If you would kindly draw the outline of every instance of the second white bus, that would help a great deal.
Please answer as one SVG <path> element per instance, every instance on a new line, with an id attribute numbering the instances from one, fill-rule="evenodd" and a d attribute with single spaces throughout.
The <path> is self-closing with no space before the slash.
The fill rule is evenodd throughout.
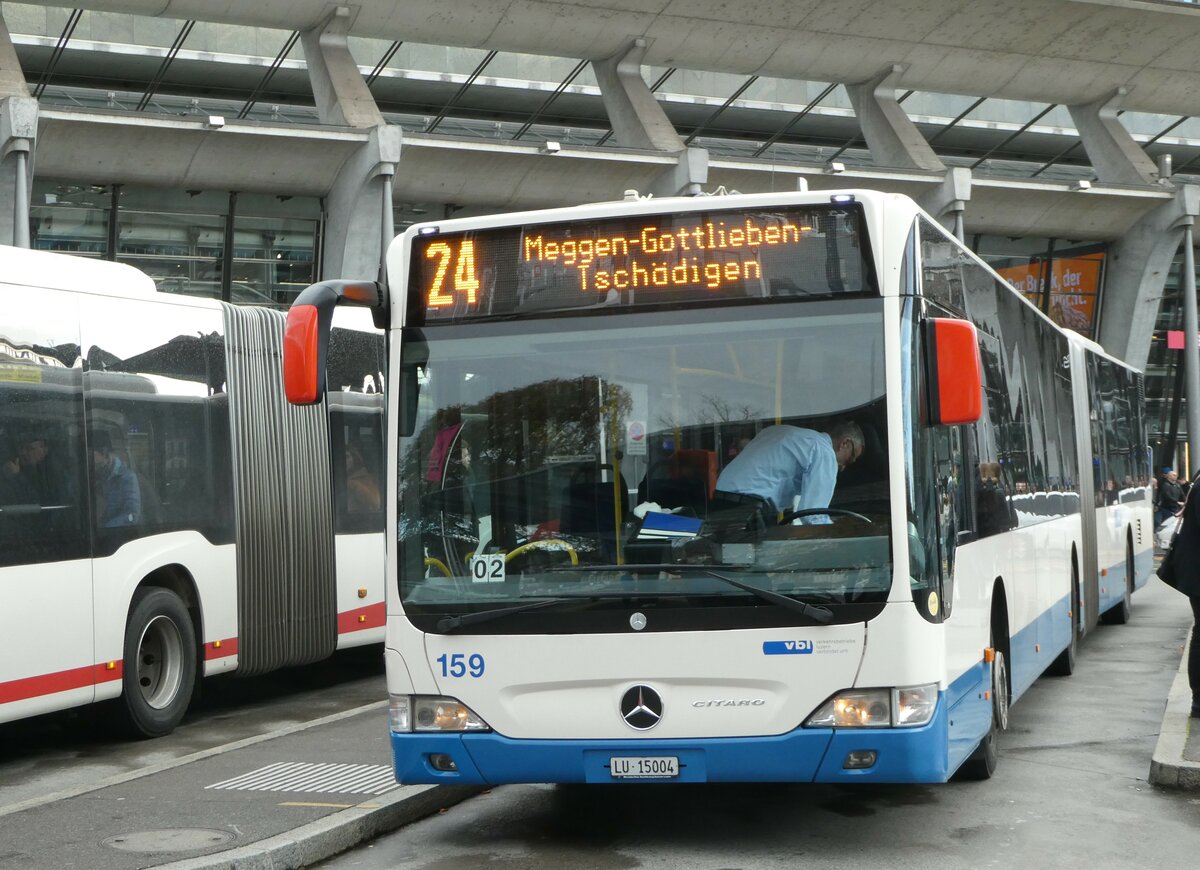
<path id="1" fill-rule="evenodd" d="M 383 410 L 382 342 L 361 312 L 340 313 L 327 361 L 335 388 L 317 408 L 292 408 L 283 397 L 280 368 L 284 313 L 158 292 L 149 277 L 125 265 L 0 246 L 0 612 L 0 722 L 106 700 L 135 736 L 161 736 L 180 723 L 200 677 L 231 672 L 250 675 L 325 658 L 338 648 L 382 641 L 384 631 L 382 457 Z"/>

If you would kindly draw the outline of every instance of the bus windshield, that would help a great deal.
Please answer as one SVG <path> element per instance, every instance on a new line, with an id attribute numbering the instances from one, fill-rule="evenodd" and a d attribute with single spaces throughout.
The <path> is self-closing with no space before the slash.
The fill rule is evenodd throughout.
<path id="1" fill-rule="evenodd" d="M 859 299 L 720 309 L 662 311 L 529 321 L 442 325 L 406 330 L 401 354 L 410 401 L 401 414 L 399 454 L 399 577 L 405 613 L 421 629 L 434 632 L 448 617 L 511 608 L 512 615 L 471 631 L 546 632 L 629 630 L 613 613 L 655 607 L 663 614 L 647 624 L 660 630 L 807 624 L 803 608 L 780 607 L 770 592 L 832 610 L 836 621 L 861 621 L 865 607 L 882 607 L 891 583 L 882 299 Z M 521 604 L 565 597 L 579 600 L 544 608 L 520 608 Z"/>

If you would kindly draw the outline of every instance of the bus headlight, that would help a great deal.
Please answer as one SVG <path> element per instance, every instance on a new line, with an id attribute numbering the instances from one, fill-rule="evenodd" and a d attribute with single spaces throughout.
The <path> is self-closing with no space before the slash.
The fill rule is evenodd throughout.
<path id="1" fill-rule="evenodd" d="M 927 724 L 933 717 L 937 703 L 937 684 L 927 684 L 913 687 L 849 690 L 836 694 L 824 704 L 804 723 L 806 727 L 859 728 L 884 727 L 915 727 Z"/>
<path id="2" fill-rule="evenodd" d="M 435 696 L 400 696 L 392 695 L 389 699 L 389 722 L 391 730 L 398 733 L 411 732 L 454 732 L 490 730 L 490 726 L 468 707 L 455 698 Z"/>

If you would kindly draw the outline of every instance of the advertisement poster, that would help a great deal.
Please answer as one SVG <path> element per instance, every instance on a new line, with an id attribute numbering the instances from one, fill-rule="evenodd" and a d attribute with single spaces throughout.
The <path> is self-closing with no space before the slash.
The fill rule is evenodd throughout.
<path id="1" fill-rule="evenodd" d="M 1046 271 L 1044 262 L 1033 262 L 1023 265 L 998 268 L 997 272 L 1038 307 L 1044 310 L 1055 323 L 1090 337 L 1093 335 L 1096 308 L 1105 254 L 1098 251 L 1084 254 L 1057 256 L 1052 260 L 1049 272 L 1050 287 L 1048 308 L 1043 308 Z"/>

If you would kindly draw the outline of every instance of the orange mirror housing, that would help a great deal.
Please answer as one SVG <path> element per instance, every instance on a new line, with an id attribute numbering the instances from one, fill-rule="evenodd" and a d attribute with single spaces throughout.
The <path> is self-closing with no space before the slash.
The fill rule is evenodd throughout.
<path id="1" fill-rule="evenodd" d="M 285 395 L 290 404 L 311 405 L 323 400 L 326 387 L 326 360 L 335 306 L 340 303 L 371 307 L 377 323 L 387 320 L 386 294 L 381 286 L 372 282 L 352 281 L 325 281 L 309 286 L 299 294 L 288 311 L 283 342 L 283 375 Z"/>
<path id="2" fill-rule="evenodd" d="M 319 328 L 319 311 L 314 305 L 295 305 L 288 310 L 284 337 L 283 360 L 283 371 L 285 394 L 289 403 L 303 405 L 317 403 L 322 393 L 320 373 L 323 369 L 320 359 Z"/>
<path id="3" fill-rule="evenodd" d="M 980 419 L 982 412 L 982 368 L 976 329 L 969 321 L 949 318 L 931 318 L 926 323 L 926 356 L 929 379 L 929 422 L 933 425 L 954 425 L 975 423 Z"/>

